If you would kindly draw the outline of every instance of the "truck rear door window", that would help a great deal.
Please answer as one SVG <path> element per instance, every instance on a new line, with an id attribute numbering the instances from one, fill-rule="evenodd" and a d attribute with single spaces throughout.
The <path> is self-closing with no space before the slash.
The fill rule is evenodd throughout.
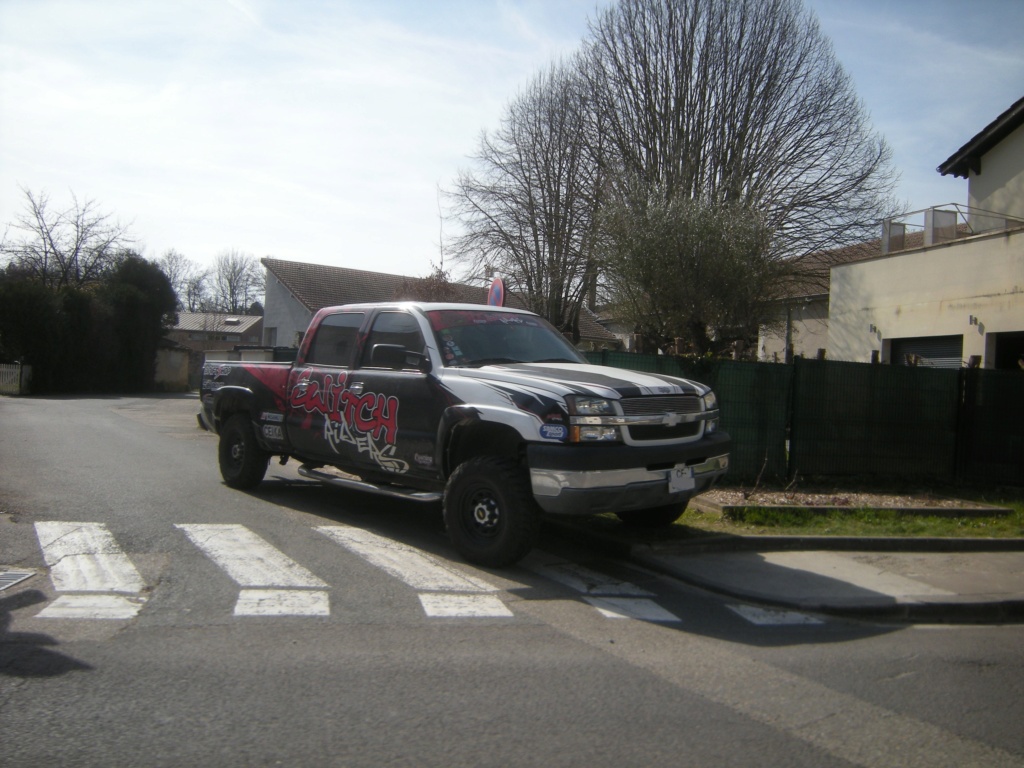
<path id="1" fill-rule="evenodd" d="M 309 362 L 316 365 L 351 367 L 357 340 L 358 330 L 363 322 L 364 314 L 347 312 L 330 315 L 324 318 L 316 332 L 309 355 Z"/>

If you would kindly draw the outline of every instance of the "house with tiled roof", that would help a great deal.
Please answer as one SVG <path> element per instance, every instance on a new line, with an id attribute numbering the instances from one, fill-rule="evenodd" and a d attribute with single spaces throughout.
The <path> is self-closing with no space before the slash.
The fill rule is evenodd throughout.
<path id="1" fill-rule="evenodd" d="M 179 312 L 176 324 L 165 334 L 168 340 L 179 347 L 189 350 L 188 381 L 193 388 L 198 386 L 205 352 L 229 350 L 239 346 L 256 346 L 262 344 L 263 332 L 263 317 L 255 315 Z"/>
<path id="2" fill-rule="evenodd" d="M 760 360 L 780 360 L 823 353 L 833 360 L 956 367 L 975 365 L 987 368 L 1017 369 L 1024 360 L 1024 97 L 981 130 L 937 168 L 938 173 L 968 179 L 967 204 L 949 203 L 882 221 L 881 237 L 845 254 L 826 254 L 828 278 L 821 291 L 792 290 L 781 304 L 778 322 L 760 336 Z"/>
<path id="3" fill-rule="evenodd" d="M 323 307 L 346 304 L 403 300 L 434 300 L 476 304 L 487 304 L 487 288 L 455 283 L 440 284 L 430 279 L 269 258 L 260 260 L 266 269 L 266 292 L 264 306 L 263 343 L 268 346 L 297 346 L 314 313 Z M 593 312 L 585 309 L 581 312 L 580 325 L 581 342 L 597 348 L 618 348 L 618 339 L 598 322 Z M 520 305 L 511 295 L 508 302 L 511 307 Z"/>

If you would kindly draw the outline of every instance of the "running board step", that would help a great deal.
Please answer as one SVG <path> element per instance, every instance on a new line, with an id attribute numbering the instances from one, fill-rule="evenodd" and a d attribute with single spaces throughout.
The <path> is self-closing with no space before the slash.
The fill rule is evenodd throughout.
<path id="1" fill-rule="evenodd" d="M 297 471 L 304 477 L 322 482 L 326 484 L 388 497 L 424 502 L 437 502 L 442 500 L 443 496 L 442 492 L 430 492 L 395 486 L 381 486 L 360 480 L 346 478 L 320 471 L 308 465 L 301 465 Z"/>

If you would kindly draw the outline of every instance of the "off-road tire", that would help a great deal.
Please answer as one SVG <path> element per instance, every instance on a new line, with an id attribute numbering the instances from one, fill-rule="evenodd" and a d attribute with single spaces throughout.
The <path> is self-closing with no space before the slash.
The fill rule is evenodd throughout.
<path id="1" fill-rule="evenodd" d="M 469 562 L 487 567 L 499 568 L 512 565 L 526 555 L 535 544 L 540 528 L 540 510 L 532 495 L 527 471 L 511 460 L 495 457 L 478 457 L 467 460 L 457 467 L 448 480 L 444 495 L 444 519 L 449 536 L 457 552 Z"/>
<path id="2" fill-rule="evenodd" d="M 255 488 L 263 479 L 267 470 L 270 455 L 261 449 L 257 443 L 251 420 L 247 414 L 235 414 L 221 427 L 218 454 L 220 470 L 225 484 L 235 489 L 248 490 Z"/>
<path id="3" fill-rule="evenodd" d="M 687 506 L 686 502 L 678 502 L 647 509 L 626 511 L 615 513 L 623 524 L 629 527 L 641 529 L 649 529 L 666 528 L 671 525 L 682 516 Z"/>

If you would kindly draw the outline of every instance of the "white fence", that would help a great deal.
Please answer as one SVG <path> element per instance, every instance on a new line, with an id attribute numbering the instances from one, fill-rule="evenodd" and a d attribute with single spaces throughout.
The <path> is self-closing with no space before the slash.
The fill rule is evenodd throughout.
<path id="1" fill-rule="evenodd" d="M 31 366 L 27 366 L 19 364 L 6 365 L 0 365 L 0 394 L 13 395 L 20 395 L 29 393 L 31 378 Z"/>

